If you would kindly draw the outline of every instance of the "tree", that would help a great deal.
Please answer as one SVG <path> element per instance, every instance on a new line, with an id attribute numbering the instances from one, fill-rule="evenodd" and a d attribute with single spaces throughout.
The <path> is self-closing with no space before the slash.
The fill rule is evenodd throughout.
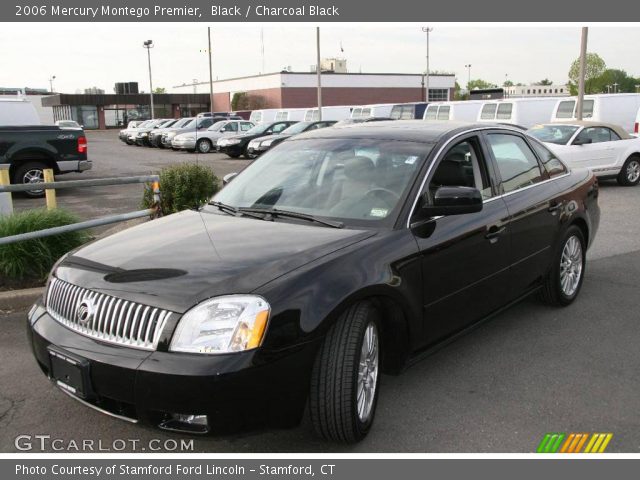
<path id="1" fill-rule="evenodd" d="M 607 69 L 597 78 L 593 81 L 593 90 L 597 93 L 632 93 L 636 91 L 636 87 L 635 86 L 639 84 L 638 80 L 628 75 L 625 70 L 613 69 Z"/>
<path id="2" fill-rule="evenodd" d="M 503 84 L 503 87 L 510 87 L 514 86 L 514 82 L 510 80 L 506 80 Z"/>
<path id="3" fill-rule="evenodd" d="M 535 82 L 534 85 L 545 86 L 549 86 L 553 84 L 553 82 L 547 78 L 544 79 L 538 82 Z"/>
<path id="4" fill-rule="evenodd" d="M 256 95 L 249 95 L 245 92 L 236 92 L 233 96 L 231 102 L 231 108 L 233 111 L 244 110 L 255 110 L 264 108 L 266 104 L 264 97 Z"/>
<path id="5" fill-rule="evenodd" d="M 603 59 L 596 53 L 589 52 L 586 56 L 585 73 L 585 94 L 598 93 L 595 89 L 594 80 L 601 76 L 605 71 L 606 65 Z M 579 81 L 580 65 L 580 58 L 577 58 L 572 64 L 569 71 L 568 76 L 570 80 L 569 85 L 571 92 L 573 95 L 577 94 L 577 86 Z"/>
<path id="6" fill-rule="evenodd" d="M 463 100 L 468 100 L 470 95 L 466 92 L 463 93 L 462 89 L 459 83 L 456 81 L 455 83 L 454 100 L 458 101 Z"/>
<path id="7" fill-rule="evenodd" d="M 468 86 L 468 90 L 481 89 L 495 88 L 498 87 L 494 84 L 488 82 L 481 79 L 474 79 L 469 81 Z"/>
<path id="8" fill-rule="evenodd" d="M 166 88 L 162 87 L 158 87 L 154 89 L 154 94 L 162 94 L 166 93 Z"/>

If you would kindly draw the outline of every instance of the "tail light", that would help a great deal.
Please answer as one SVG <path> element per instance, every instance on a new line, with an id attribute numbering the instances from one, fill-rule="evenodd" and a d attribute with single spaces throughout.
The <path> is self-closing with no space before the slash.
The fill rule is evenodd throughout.
<path id="1" fill-rule="evenodd" d="M 639 129 L 640 125 L 640 123 L 639 122 L 635 122 L 634 131 L 636 133 L 640 133 L 640 127 Z"/>
<path id="2" fill-rule="evenodd" d="M 82 136 L 81 135 L 78 139 L 77 148 L 78 153 L 87 153 L 87 141 L 86 137 Z"/>

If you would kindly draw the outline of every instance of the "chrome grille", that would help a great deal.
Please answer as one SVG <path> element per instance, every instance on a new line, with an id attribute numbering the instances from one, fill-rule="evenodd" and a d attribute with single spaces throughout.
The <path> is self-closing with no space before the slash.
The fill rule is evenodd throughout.
<path id="1" fill-rule="evenodd" d="M 48 288 L 46 306 L 47 310 L 54 319 L 63 325 L 83 335 L 106 342 L 146 350 L 155 350 L 164 326 L 171 315 L 170 311 L 165 310 L 122 299 L 83 288 L 58 279 L 53 277 Z M 77 311 L 80 305 L 85 299 L 93 306 L 92 311 L 93 315 L 83 324 L 78 316 Z"/>

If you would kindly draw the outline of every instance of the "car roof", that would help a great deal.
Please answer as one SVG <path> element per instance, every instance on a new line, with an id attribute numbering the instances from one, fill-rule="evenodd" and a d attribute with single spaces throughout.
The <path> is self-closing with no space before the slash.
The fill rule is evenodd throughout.
<path id="1" fill-rule="evenodd" d="M 618 125 L 608 123 L 591 121 L 575 121 L 568 120 L 564 121 L 556 121 L 541 125 L 549 125 L 560 124 L 573 126 L 577 126 L 586 128 L 591 127 L 603 127 L 608 128 L 612 130 L 622 139 L 630 139 L 634 138 L 620 126 Z"/>
<path id="2" fill-rule="evenodd" d="M 322 138 L 376 138 L 392 140 L 401 140 L 428 143 L 435 143 L 443 138 L 467 131 L 478 129 L 500 129 L 523 133 L 523 132 L 505 125 L 486 123 L 480 123 L 445 121 L 405 120 L 392 120 L 375 122 L 353 123 L 335 126 L 330 129 L 320 129 L 298 135 L 295 139 Z"/>

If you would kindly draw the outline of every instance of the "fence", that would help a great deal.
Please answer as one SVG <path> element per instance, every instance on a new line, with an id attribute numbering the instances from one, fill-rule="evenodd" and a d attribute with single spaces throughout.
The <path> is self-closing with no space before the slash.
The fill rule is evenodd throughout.
<path id="1" fill-rule="evenodd" d="M 49 236 L 111 224 L 147 216 L 155 218 L 161 216 L 159 175 L 154 175 L 78 180 L 59 182 L 53 181 L 53 170 L 45 169 L 45 182 L 29 184 L 9 184 L 8 165 L 2 164 L 0 168 L 0 214 L 11 214 L 13 210 L 11 194 L 15 192 L 33 191 L 37 188 L 45 190 L 47 208 L 52 209 L 57 207 L 55 191 L 60 189 L 134 184 L 152 184 L 154 204 L 152 208 L 114 215 L 57 227 L 5 237 L 0 238 L 0 245 Z"/>

